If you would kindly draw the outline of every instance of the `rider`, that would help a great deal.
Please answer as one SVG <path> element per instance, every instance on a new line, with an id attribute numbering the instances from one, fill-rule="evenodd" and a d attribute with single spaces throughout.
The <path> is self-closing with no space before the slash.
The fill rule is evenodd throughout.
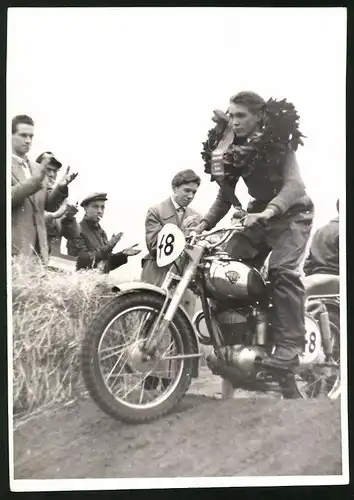
<path id="1" fill-rule="evenodd" d="M 266 103 L 256 92 L 239 92 L 231 98 L 227 113 L 216 111 L 213 119 L 217 124 L 209 133 L 202 154 L 205 164 L 205 169 L 220 186 L 216 200 L 197 228 L 196 233 L 211 229 L 227 214 L 232 204 L 236 209 L 235 217 L 243 220 L 244 230 L 229 242 L 227 250 L 233 258 L 258 259 L 260 263 L 272 251 L 269 260 L 269 277 L 273 302 L 272 315 L 272 331 L 275 347 L 270 356 L 266 357 L 263 363 L 270 368 L 290 369 L 299 364 L 299 354 L 303 351 L 305 336 L 304 307 L 305 295 L 299 269 L 306 247 L 312 226 L 314 206 L 306 192 L 295 154 L 299 144 L 303 144 L 298 126 L 298 116 L 293 105 L 285 100 L 279 101 L 271 99 Z M 240 176 L 244 180 L 253 199 L 245 213 L 235 193 L 235 188 Z"/>
<path id="2" fill-rule="evenodd" d="M 314 235 L 312 240 L 309 254 L 304 264 L 303 270 L 306 276 L 317 274 L 322 274 L 339 275 L 339 218 L 338 216 L 326 224 L 318 229 Z M 339 213 L 339 201 L 338 199 L 336 204 L 338 215 Z"/>

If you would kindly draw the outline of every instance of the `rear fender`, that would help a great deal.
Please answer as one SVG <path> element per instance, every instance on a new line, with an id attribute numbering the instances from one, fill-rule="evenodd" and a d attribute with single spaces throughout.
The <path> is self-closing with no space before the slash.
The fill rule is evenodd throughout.
<path id="1" fill-rule="evenodd" d="M 124 296 L 135 293 L 145 291 L 149 291 L 164 297 L 166 297 L 167 293 L 166 290 L 154 285 L 147 283 L 136 281 L 130 282 L 125 282 L 117 284 L 112 286 L 112 292 L 117 293 L 118 296 Z M 180 304 L 179 309 L 188 323 L 193 334 L 192 337 L 193 346 L 196 353 L 201 353 L 200 348 L 198 336 L 194 325 L 190 319 L 184 308 Z M 199 366 L 201 358 L 194 358 L 192 366 L 192 377 L 198 377 L 199 373 Z"/>
<path id="2" fill-rule="evenodd" d="M 338 313 L 339 315 L 340 308 L 340 304 L 339 297 L 333 296 L 326 296 L 316 295 L 314 296 L 309 296 L 307 299 L 307 305 L 306 309 L 311 309 L 311 304 L 314 303 L 322 303 L 326 308 Z"/>

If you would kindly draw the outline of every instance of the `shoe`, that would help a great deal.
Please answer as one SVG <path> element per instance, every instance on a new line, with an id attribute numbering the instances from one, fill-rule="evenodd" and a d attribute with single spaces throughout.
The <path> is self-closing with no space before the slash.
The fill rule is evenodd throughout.
<path id="1" fill-rule="evenodd" d="M 152 376 L 150 375 L 145 379 L 144 384 L 144 389 L 147 390 L 154 390 L 156 389 L 158 385 L 160 380 L 164 389 L 168 387 L 170 383 L 170 379 L 157 377 L 158 376 Z"/>
<path id="2" fill-rule="evenodd" d="M 153 390 L 157 388 L 159 380 L 159 378 L 155 376 L 147 376 L 144 382 L 144 389 L 147 390 Z"/>
<path id="3" fill-rule="evenodd" d="M 264 358 L 262 362 L 262 366 L 271 369 L 290 371 L 294 370 L 299 364 L 299 355 L 300 353 L 298 347 L 294 344 L 278 344 L 271 355 Z"/>

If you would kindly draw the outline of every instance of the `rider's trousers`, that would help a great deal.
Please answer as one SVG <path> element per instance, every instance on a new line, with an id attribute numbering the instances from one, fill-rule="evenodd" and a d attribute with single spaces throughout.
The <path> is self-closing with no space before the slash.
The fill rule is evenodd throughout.
<path id="1" fill-rule="evenodd" d="M 271 330 L 274 343 L 292 342 L 303 348 L 305 332 L 304 310 L 305 306 L 305 293 L 300 271 L 300 267 L 304 259 L 306 249 L 312 226 L 313 216 L 313 210 L 294 213 L 289 212 L 281 217 L 275 217 L 264 224 L 257 224 L 249 228 L 245 228 L 241 233 L 234 236 L 227 245 L 226 251 L 234 258 L 240 258 L 255 264 L 259 269 L 270 252 L 268 268 L 269 272 L 268 276 L 273 305 L 271 311 Z"/>

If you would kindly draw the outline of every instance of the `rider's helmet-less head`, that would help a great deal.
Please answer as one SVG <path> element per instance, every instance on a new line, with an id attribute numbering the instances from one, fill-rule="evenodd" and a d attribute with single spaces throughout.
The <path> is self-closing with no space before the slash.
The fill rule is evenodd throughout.
<path id="1" fill-rule="evenodd" d="M 263 98 L 251 91 L 244 91 L 235 95 L 230 98 L 230 104 L 228 110 L 233 131 L 238 138 L 246 138 L 256 131 L 259 131 L 263 125 L 264 112 L 266 104 Z"/>

